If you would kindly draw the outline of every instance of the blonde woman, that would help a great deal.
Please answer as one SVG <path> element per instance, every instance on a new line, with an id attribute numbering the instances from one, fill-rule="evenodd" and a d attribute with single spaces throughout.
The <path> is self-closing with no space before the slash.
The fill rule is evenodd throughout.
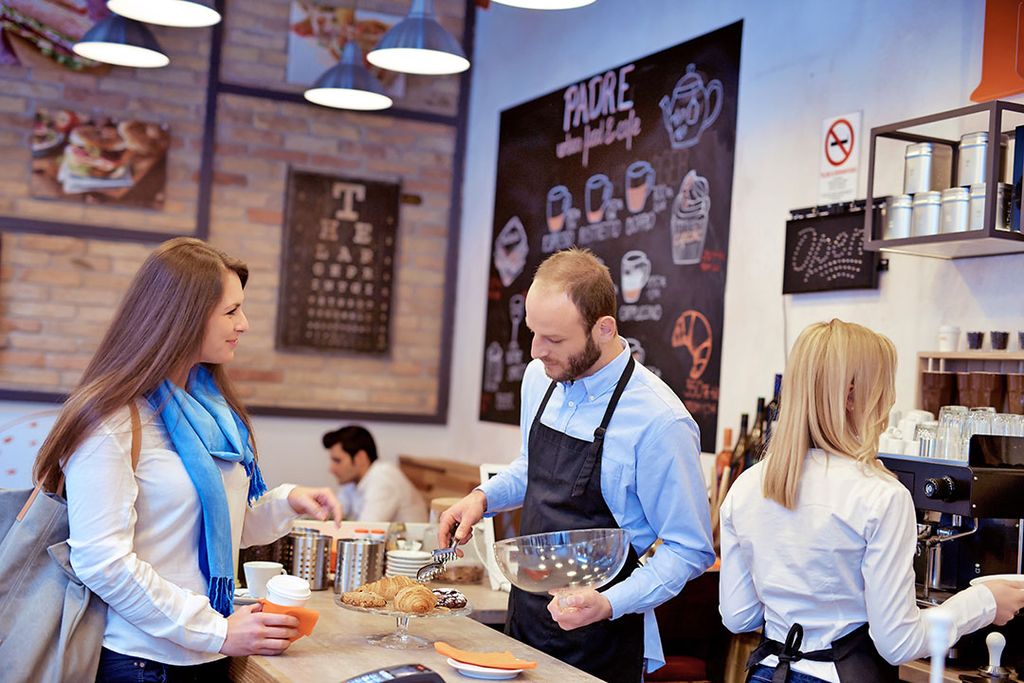
<path id="1" fill-rule="evenodd" d="M 894 401 L 895 348 L 890 340 L 862 326 L 836 320 L 809 326 L 796 340 L 786 368 L 778 424 L 764 460 L 740 475 L 722 506 L 722 557 L 720 607 L 725 625 L 735 633 L 764 628 L 764 639 L 749 661 L 749 681 L 780 683 L 899 681 L 896 665 L 927 654 L 927 627 L 916 602 L 913 564 L 916 542 L 916 517 L 911 495 L 877 460 L 877 443 Z M 990 624 L 1005 624 L 1024 604 L 1024 584 L 991 582 L 962 591 L 934 610 L 946 610 L 955 625 L 954 639 Z"/>
<path id="2" fill-rule="evenodd" d="M 341 508 L 331 491 L 286 485 L 267 491 L 257 461 L 251 423 L 224 370 L 249 325 L 242 308 L 247 266 L 197 239 L 177 238 L 160 245 L 142 264 L 79 384 L 71 394 L 38 456 L 34 475 L 54 491 L 62 470 L 66 478 L 72 566 L 80 580 L 109 605 L 97 682 L 227 680 L 227 655 L 280 654 L 297 634 L 295 617 L 263 613 L 258 605 L 233 609 L 233 579 L 238 547 L 268 543 L 288 532 L 292 520 L 300 513 L 341 521 Z M 133 472 L 130 408 L 133 404 L 141 416 L 141 452 Z"/>

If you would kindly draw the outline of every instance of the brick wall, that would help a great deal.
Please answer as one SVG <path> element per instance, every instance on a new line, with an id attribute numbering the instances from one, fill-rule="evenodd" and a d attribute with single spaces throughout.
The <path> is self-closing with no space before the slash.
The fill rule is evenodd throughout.
<path id="1" fill-rule="evenodd" d="M 454 127 L 374 114 L 349 113 L 296 103 L 225 94 L 219 97 L 209 241 L 250 264 L 246 309 L 252 325 L 231 368 L 248 403 L 262 406 L 431 416 L 437 409 L 441 346 L 441 326 L 455 135 Z M 190 234 L 194 231 L 209 30 L 155 29 L 156 35 L 173 60 L 170 67 L 153 71 L 112 68 L 106 75 L 74 74 L 39 58 L 21 67 L 0 68 L 0 215 L 72 223 Z M 280 352 L 273 349 L 287 167 L 401 183 L 403 194 L 415 201 L 402 203 L 397 242 L 391 353 L 387 357 Z M 153 245 L 62 236 L 5 232 L 0 250 L 0 388 L 66 392 L 75 385 L 130 278 Z M 113 116 L 131 116 L 169 123 L 174 142 L 169 155 L 167 198 L 163 211 L 100 207 L 28 198 L 29 158 L 28 137 L 33 113 L 38 106 L 75 107 Z M 235 0 L 227 6 L 222 80 L 281 90 L 295 90 L 283 83 L 288 0 Z M 397 106 L 435 113 L 453 113 L 457 102 L 457 78 L 409 79 L 408 98 Z M 461 36 L 461 0 L 437 1 L 444 24 Z M 403 14 L 408 2 L 379 2 L 381 11 Z M 376 10 L 375 4 L 361 0 L 358 6 Z"/>

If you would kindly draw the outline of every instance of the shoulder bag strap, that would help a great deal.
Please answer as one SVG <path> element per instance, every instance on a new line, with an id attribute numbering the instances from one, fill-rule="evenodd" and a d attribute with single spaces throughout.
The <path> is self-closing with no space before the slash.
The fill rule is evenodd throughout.
<path id="1" fill-rule="evenodd" d="M 132 401 L 128 405 L 130 413 L 132 436 L 130 455 L 133 473 L 136 470 L 141 451 L 141 432 L 142 428 L 140 416 L 136 403 Z M 44 477 L 35 487 L 16 517 L 16 521 L 21 521 L 42 489 Z M 57 494 L 63 496 L 65 479 L 62 472 L 58 481 Z"/>

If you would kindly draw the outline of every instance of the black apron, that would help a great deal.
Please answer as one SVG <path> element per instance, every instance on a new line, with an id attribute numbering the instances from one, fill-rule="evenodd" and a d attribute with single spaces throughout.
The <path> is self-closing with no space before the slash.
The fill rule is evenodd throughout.
<path id="1" fill-rule="evenodd" d="M 864 624 L 848 634 L 834 641 L 829 648 L 805 653 L 799 650 L 804 633 L 801 624 L 794 624 L 787 635 L 785 644 L 763 638 L 761 643 L 748 659 L 747 666 L 748 672 L 769 655 L 776 655 L 779 660 L 771 683 L 788 683 L 791 663 L 803 659 L 822 662 L 834 662 L 841 683 L 899 683 L 898 667 L 891 665 L 882 658 L 870 637 L 868 625 Z"/>
<path id="2" fill-rule="evenodd" d="M 528 441 L 528 482 L 521 516 L 520 535 L 597 528 L 619 528 L 601 493 L 601 462 L 605 432 L 621 395 L 633 372 L 636 363 L 630 358 L 612 395 L 600 426 L 595 430 L 593 443 L 566 435 L 542 424 L 541 417 L 557 383 L 552 382 L 533 420 Z M 553 597 L 545 594 L 530 594 L 512 586 L 505 632 L 516 639 L 610 683 L 639 683 L 642 679 L 644 660 L 644 624 L 642 614 L 626 614 L 614 620 L 606 620 L 566 632 L 553 619 L 546 608 Z M 631 545 L 625 566 L 608 586 L 626 579 L 638 564 L 637 555 Z"/>

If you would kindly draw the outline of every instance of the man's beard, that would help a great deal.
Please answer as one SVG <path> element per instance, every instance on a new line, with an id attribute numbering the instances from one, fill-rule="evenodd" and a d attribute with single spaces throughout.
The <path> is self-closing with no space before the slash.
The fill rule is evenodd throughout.
<path id="1" fill-rule="evenodd" d="M 561 376 L 551 378 L 559 382 L 571 382 L 576 380 L 592 367 L 599 359 L 601 355 L 601 350 L 594 341 L 592 337 L 588 333 L 586 343 L 584 349 L 579 353 L 569 357 L 566 371 Z"/>

